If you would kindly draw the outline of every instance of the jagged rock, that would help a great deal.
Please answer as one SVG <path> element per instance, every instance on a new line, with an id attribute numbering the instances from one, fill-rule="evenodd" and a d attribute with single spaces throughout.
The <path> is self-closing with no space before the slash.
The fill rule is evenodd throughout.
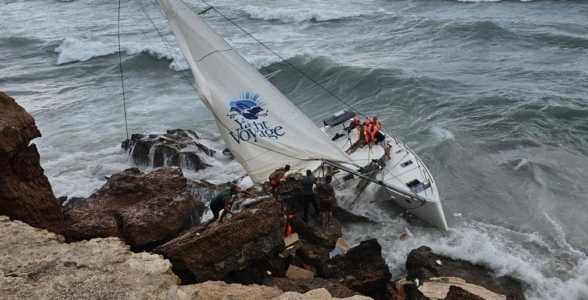
<path id="1" fill-rule="evenodd" d="M 286 277 L 286 267 L 285 260 L 278 257 L 273 257 L 268 255 L 241 269 L 233 271 L 223 278 L 224 282 L 238 283 L 247 285 L 254 284 L 261 284 L 266 278 L 279 277 Z"/>
<path id="2" fill-rule="evenodd" d="M 156 299 L 183 300 L 237 299 L 244 300 L 279 299 L 283 300 L 308 299 L 333 299 L 325 289 L 314 290 L 302 295 L 294 292 L 284 293 L 276 288 L 256 285 L 246 286 L 221 282 L 206 282 L 201 284 L 180 286 L 180 279 L 173 274 L 170 262 L 160 256 L 147 253 L 134 253 L 118 238 L 95 239 L 67 244 L 62 236 L 43 230 L 33 228 L 19 221 L 10 221 L 6 216 L 0 216 L 0 298 L 5 299 Z M 356 296 L 352 300 L 362 300 L 367 298 Z"/>
<path id="3" fill-rule="evenodd" d="M 433 299 L 440 299 L 449 297 L 450 299 L 463 299 L 459 297 L 464 297 L 464 299 L 481 300 L 505 300 L 506 296 L 492 292 L 480 286 L 468 283 L 464 280 L 460 278 L 450 277 L 441 277 L 437 278 L 431 278 L 430 281 L 425 281 L 420 288 L 420 291 L 427 297 Z M 458 288 L 453 291 L 453 296 L 450 297 L 451 288 L 455 287 Z"/>
<path id="4" fill-rule="evenodd" d="M 330 280 L 319 278 L 298 279 L 282 278 L 268 278 L 263 281 L 263 285 L 271 287 L 275 287 L 285 292 L 290 291 L 300 293 L 306 293 L 311 290 L 322 288 L 326 289 L 332 296 L 341 298 L 346 297 L 350 297 L 361 294 L 351 290 L 337 280 Z"/>
<path id="5" fill-rule="evenodd" d="M 269 201 L 245 210 L 222 223 L 215 222 L 207 227 L 202 226 L 194 229 L 167 243 L 155 249 L 156 252 L 163 255 L 171 261 L 175 270 L 183 276 L 182 280 L 199 282 L 222 279 L 233 271 L 242 269 L 267 256 L 273 257 L 283 250 L 285 246 L 283 240 L 284 220 L 280 205 L 274 201 Z"/>
<path id="6" fill-rule="evenodd" d="M 145 253 L 133 254 L 119 238 L 96 239 L 65 245 L 63 237 L 43 230 L 35 229 L 17 221 L 10 221 L 5 217 L 0 217 L 0 295 L 1 299 L 114 299 L 179 298 L 174 296 L 177 291 L 179 280 L 171 271 L 171 264 L 157 255 Z"/>
<path id="7" fill-rule="evenodd" d="M 90 239 L 97 237 L 118 237 L 122 239 L 129 245 L 137 249 L 148 248 L 162 244 L 178 236 L 180 232 L 199 224 L 204 207 L 196 198 L 189 194 L 186 184 L 187 180 L 180 169 L 169 168 L 156 170 L 148 174 L 144 174 L 136 168 L 131 168 L 112 176 L 104 186 L 86 199 L 71 199 L 66 207 L 66 217 L 70 224 L 69 232 L 74 240 Z"/>
<path id="8" fill-rule="evenodd" d="M 287 206 L 289 214 L 300 214 L 300 218 L 303 216 L 304 202 L 301 192 L 302 192 L 302 188 L 298 180 L 290 180 L 280 185 L 280 196 L 285 206 Z M 332 209 L 334 219 L 336 219 L 341 223 L 345 225 L 355 223 L 375 223 L 367 217 L 360 216 L 348 211 L 341 207 L 336 205 L 337 204 L 336 199 Z M 271 195 L 271 188 L 269 183 L 265 183 L 258 195 Z M 311 205 L 309 209 L 309 215 L 313 210 Z"/>
<path id="9" fill-rule="evenodd" d="M 304 245 L 300 246 L 302 247 L 297 248 L 295 252 L 296 254 L 297 259 L 298 258 L 304 263 L 311 266 L 316 267 L 321 263 L 323 259 L 322 259 L 321 255 L 312 249 Z"/>
<path id="10" fill-rule="evenodd" d="M 204 180 L 192 180 L 188 179 L 188 189 L 191 195 L 192 195 L 203 202 L 206 202 L 213 198 L 216 194 L 222 190 L 216 185 Z"/>
<path id="11" fill-rule="evenodd" d="M 40 165 L 40 157 L 34 144 L 28 145 L 33 139 L 42 136 L 35 124 L 33 117 L 29 114 L 10 97 L 0 91 L 0 215 L 6 215 L 38 228 L 43 228 L 58 233 L 64 233 L 65 229 L 64 216 L 59 202 L 53 193 L 52 188 Z"/>
<path id="12" fill-rule="evenodd" d="M 444 299 L 447 300 L 485 300 L 485 299 L 469 292 L 459 287 L 455 286 L 450 286 L 449 291 Z"/>
<path id="13" fill-rule="evenodd" d="M 406 279 L 413 280 L 417 278 L 422 282 L 434 277 L 456 277 L 464 279 L 469 283 L 481 286 L 496 293 L 507 295 L 507 299 L 511 300 L 518 299 L 525 299 L 522 289 L 519 283 L 512 279 L 505 276 L 495 277 L 491 275 L 491 271 L 481 266 L 477 266 L 467 261 L 456 260 L 432 253 L 431 248 L 422 246 L 417 249 L 412 250 L 407 257 L 406 266 L 408 274 Z M 436 263 L 437 259 L 441 261 L 441 265 Z"/>
<path id="14" fill-rule="evenodd" d="M 139 165 L 146 165 L 156 168 L 166 166 L 176 166 L 197 171 L 211 166 L 203 162 L 201 155 L 212 156 L 215 152 L 197 141 L 199 138 L 197 134 L 190 130 L 175 129 L 173 130 L 167 130 L 167 134 L 152 134 L 148 135 L 138 134 L 132 134 L 131 139 L 123 142 L 121 147 L 129 152 L 129 154 L 135 163 Z"/>
<path id="15" fill-rule="evenodd" d="M 340 279 L 348 287 L 353 290 L 369 296 L 377 293 L 386 288 L 386 284 L 391 278 L 391 274 L 387 265 L 381 254 L 381 247 L 375 238 L 361 242 L 358 246 L 352 248 L 344 255 L 337 256 L 319 265 L 317 269 L 319 276 L 326 279 Z"/>
<path id="16" fill-rule="evenodd" d="M 309 217 L 308 223 L 302 220 L 302 215 L 298 214 L 291 219 L 291 225 L 294 231 L 298 233 L 301 238 L 308 242 L 314 243 L 318 246 L 323 247 L 330 250 L 334 249 L 336 243 L 339 238 L 342 237 L 342 224 L 337 220 L 333 218 L 333 225 L 324 227 L 322 225 L 322 221 L 317 218 L 313 218 Z"/>

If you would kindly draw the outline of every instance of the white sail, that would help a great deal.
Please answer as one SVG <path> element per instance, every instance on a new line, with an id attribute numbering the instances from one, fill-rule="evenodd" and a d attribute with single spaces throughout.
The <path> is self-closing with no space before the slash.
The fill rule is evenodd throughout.
<path id="1" fill-rule="evenodd" d="M 158 0 L 166 16 L 183 54 L 191 68 L 200 98 L 215 115 L 218 128 L 226 144 L 254 182 L 264 182 L 272 171 L 287 164 L 298 166 L 309 160 L 326 159 L 338 162 L 351 162 L 350 158 L 321 131 L 278 90 L 250 65 L 227 43 L 181 0 Z"/>

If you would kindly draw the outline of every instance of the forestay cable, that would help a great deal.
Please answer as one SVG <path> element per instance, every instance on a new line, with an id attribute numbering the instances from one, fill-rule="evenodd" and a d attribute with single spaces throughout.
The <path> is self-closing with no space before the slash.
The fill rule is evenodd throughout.
<path id="1" fill-rule="evenodd" d="M 119 63 L 120 75 L 122 89 L 123 103 L 124 112 L 125 124 L 125 125 L 127 140 L 129 139 L 128 122 L 127 120 L 126 101 L 124 85 L 124 78 L 123 74 L 122 57 L 121 51 L 120 34 L 120 18 L 121 4 L 121 0 L 119 0 L 118 7 L 118 19 L 117 26 L 118 48 Z"/>

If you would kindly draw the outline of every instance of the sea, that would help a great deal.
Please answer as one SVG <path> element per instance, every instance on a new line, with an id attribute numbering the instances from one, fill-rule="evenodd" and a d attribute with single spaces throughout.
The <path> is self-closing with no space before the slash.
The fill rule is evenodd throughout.
<path id="1" fill-rule="evenodd" d="M 436 180 L 450 229 L 446 232 L 405 217 L 390 202 L 373 202 L 377 189 L 369 187 L 352 207 L 356 190 L 337 190 L 341 204 L 379 222 L 374 225 L 353 225 L 345 228 L 344 236 L 352 245 L 370 237 L 377 238 L 395 279 L 405 276 L 405 259 L 411 250 L 425 244 L 437 253 L 488 267 L 495 276 L 509 276 L 521 282 L 527 299 L 588 299 L 588 42 L 588 1 L 544 1 L 366 0 L 362 1 L 310 0 L 184 0 L 197 13 L 210 5 L 215 7 L 200 16 L 263 75 L 273 75 L 269 80 L 318 125 L 324 116 L 347 107 L 252 38 L 256 39 L 347 103 L 368 116 L 377 116 L 385 129 L 409 145 L 427 165 Z M 105 176 L 135 166 L 119 145 L 126 139 L 125 106 L 129 133 L 161 133 L 174 128 L 192 129 L 202 137 L 202 143 L 219 151 L 205 161 L 214 167 L 198 172 L 183 171 L 187 177 L 221 183 L 244 176 L 243 167 L 219 153 L 224 147 L 212 115 L 200 101 L 192 85 L 193 78 L 156 0 L 25 0 L 1 0 L 0 7 L 0 90 L 11 96 L 33 116 L 43 136 L 33 141 L 38 146 L 42 165 L 57 196 L 86 197 L 105 183 Z M 121 51 L 125 96 L 123 101 L 118 46 Z M 404 231 L 411 234 L 405 241 L 398 238 Z"/>

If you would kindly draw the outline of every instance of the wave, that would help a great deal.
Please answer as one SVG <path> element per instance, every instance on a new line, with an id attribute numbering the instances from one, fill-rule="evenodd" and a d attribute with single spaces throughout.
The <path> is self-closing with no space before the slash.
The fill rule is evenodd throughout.
<path id="1" fill-rule="evenodd" d="M 39 39 L 35 38 L 27 37 L 0 37 L 0 44 L 3 47 L 17 48 L 30 45 L 39 43 L 43 43 L 43 41 Z"/>
<path id="2" fill-rule="evenodd" d="M 455 1 L 460 2 L 475 3 L 482 2 L 500 2 L 503 0 L 457 0 Z M 519 0 L 519 2 L 530 2 L 533 0 Z"/>
<path id="3" fill-rule="evenodd" d="M 271 20 L 276 20 L 288 23 L 292 23 L 308 21 L 322 22 L 343 19 L 351 17 L 356 17 L 361 15 L 361 13 L 357 12 L 329 10 L 324 10 L 313 8 L 278 8 L 247 5 L 242 10 L 249 15 L 251 19 Z"/>
<path id="4" fill-rule="evenodd" d="M 59 53 L 57 65 L 87 61 L 94 58 L 116 54 L 119 50 L 118 45 L 107 43 L 87 37 L 68 37 L 55 49 L 55 53 Z M 160 45 L 148 45 L 135 43 L 131 44 L 121 45 L 121 49 L 128 55 L 132 55 L 144 52 L 149 54 L 158 59 L 164 59 L 171 60 L 170 67 L 175 70 L 184 70 L 189 68 L 187 63 L 181 54 L 178 49 L 171 49 L 162 44 Z"/>

